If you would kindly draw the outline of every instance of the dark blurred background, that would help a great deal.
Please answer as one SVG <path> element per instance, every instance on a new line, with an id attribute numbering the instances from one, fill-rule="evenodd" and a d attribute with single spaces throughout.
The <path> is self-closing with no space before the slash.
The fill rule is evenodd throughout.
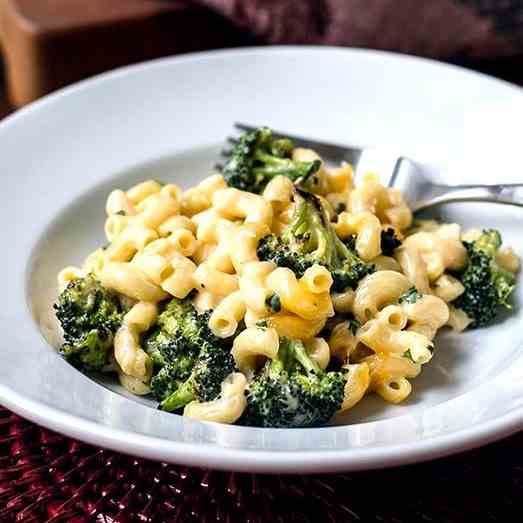
<path id="1" fill-rule="evenodd" d="M 115 67 L 152 58 L 199 50 L 250 45 L 279 44 L 321 44 L 378 48 L 437 58 L 486 72 L 516 82 L 523 83 L 523 0 L 205 0 L 0 0 L 0 39 L 4 66 L 0 102 L 0 115 L 72 82 Z"/>

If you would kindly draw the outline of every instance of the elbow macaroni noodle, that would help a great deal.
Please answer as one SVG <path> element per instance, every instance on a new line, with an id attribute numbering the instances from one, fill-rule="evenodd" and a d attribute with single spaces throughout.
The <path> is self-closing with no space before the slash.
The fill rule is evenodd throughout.
<path id="1" fill-rule="evenodd" d="M 426 293 L 430 292 L 429 282 L 427 268 L 417 248 L 401 246 L 395 253 L 395 257 L 403 273 L 407 278 L 412 286 L 414 286 L 419 292 Z"/>
<path id="2" fill-rule="evenodd" d="M 397 301 L 399 297 L 411 287 L 411 284 L 406 276 L 400 273 L 393 271 L 378 271 L 363 278 L 359 283 L 355 291 L 353 310 L 355 317 L 362 323 L 370 319 L 377 314 L 384 305 Z"/>
<path id="3" fill-rule="evenodd" d="M 343 212 L 338 216 L 338 220 L 335 227 L 337 234 L 342 238 L 346 238 L 353 234 L 356 234 L 356 239 L 355 246 L 357 254 L 365 261 L 369 261 L 381 254 L 381 233 L 382 229 L 380 221 L 375 215 L 368 211 L 364 211 L 357 214 L 351 214 L 347 212 Z"/>
<path id="4" fill-rule="evenodd" d="M 279 267 L 269 274 L 266 280 L 269 289 L 280 297 L 282 308 L 306 320 L 313 320 L 319 317 L 326 318 L 332 316 L 334 312 L 331 299 L 328 292 L 316 293 L 311 292 L 307 287 L 307 279 L 304 280 L 305 276 L 298 280 L 293 272 L 289 269 Z"/>
<path id="5" fill-rule="evenodd" d="M 346 381 L 340 413 L 352 408 L 369 392 L 374 392 L 390 403 L 400 403 L 411 393 L 411 381 L 432 358 L 434 336 L 443 325 L 461 333 L 473 320 L 451 304 L 466 290 L 454 274 L 465 266 L 468 256 L 462 241 L 474 241 L 482 231 L 472 229 L 463 234 L 459 225 L 420 220 L 411 230 L 412 214 L 398 190 L 382 186 L 375 174 L 364 175 L 355 186 L 350 164 L 328 169 L 323 163 L 314 177 L 316 191 L 339 239 L 353 239 L 356 253 L 363 261 L 373 264 L 375 270 L 351 288 L 333 290 L 333 276 L 323 265 L 313 264 L 300 277 L 291 270 L 257 258 L 258 241 L 270 233 L 279 234 L 291 220 L 294 208 L 294 184 L 286 176 L 275 176 L 259 195 L 228 187 L 222 175 L 212 175 L 185 192 L 175 185 L 147 179 L 125 191 L 116 188 L 107 197 L 105 231 L 109 246 L 93 251 L 80 267 L 67 266 L 57 275 L 60 292 L 72 281 L 92 273 L 104 287 L 116 291 L 128 312 L 116 332 L 111 357 L 122 385 L 134 394 L 148 394 L 153 365 L 151 357 L 140 347 L 144 333 L 155 323 L 166 299 L 189 297 L 198 314 L 208 311 L 210 331 L 216 336 L 230 343 L 236 370 L 223 382 L 220 396 L 213 401 L 188 403 L 183 415 L 201 420 L 234 423 L 244 413 L 249 383 L 267 359 L 277 358 L 281 337 L 303 340 L 306 351 L 322 370 L 334 360 L 342 367 Z M 519 258 L 510 247 L 498 250 L 496 261 L 502 269 L 514 273 L 519 270 Z M 382 231 L 392 228 L 404 243 L 392 253 L 382 253 Z M 322 160 L 313 150 L 295 148 L 291 158 L 302 161 Z M 420 295 L 412 304 L 399 298 L 414 286 Z"/>
<path id="6" fill-rule="evenodd" d="M 236 336 L 233 343 L 232 354 L 234 358 L 237 368 L 249 379 L 257 368 L 261 365 L 266 358 L 273 359 L 277 357 L 279 346 L 279 337 L 277 331 L 273 328 L 265 328 L 249 327 Z"/>
<path id="7" fill-rule="evenodd" d="M 148 392 L 146 385 L 152 375 L 152 360 L 140 346 L 140 335 L 151 327 L 156 320 L 158 313 L 158 308 L 155 303 L 143 302 L 137 302 L 124 317 L 122 325 L 116 333 L 114 343 L 114 356 L 119 368 L 120 381 L 124 387 L 136 394 L 144 394 Z"/>
<path id="8" fill-rule="evenodd" d="M 441 276 L 447 270 L 456 270 L 460 269 L 465 265 L 467 256 L 465 248 L 460 239 L 460 232 L 458 224 L 450 224 L 439 227 L 433 232 L 418 232 L 407 237 L 403 245 L 406 250 L 414 249 L 418 251 L 426 267 L 427 276 L 430 281 L 433 281 Z"/>
<path id="9" fill-rule="evenodd" d="M 233 373 L 225 379 L 222 385 L 221 393 L 218 399 L 207 402 L 201 402 L 194 401 L 185 406 L 184 411 L 184 416 L 204 421 L 213 421 L 227 424 L 231 424 L 238 420 L 244 411 L 247 405 L 247 401 L 245 395 L 245 391 L 247 387 L 247 381 L 244 375 L 240 373 Z"/>
<path id="10" fill-rule="evenodd" d="M 246 311 L 246 305 L 243 297 L 241 291 L 234 291 L 223 299 L 214 310 L 211 315 L 209 321 L 209 326 L 212 332 L 219 338 L 227 338 L 232 336 L 236 331 L 239 323 L 245 315 Z"/>
<path id="11" fill-rule="evenodd" d="M 344 364 L 348 360 L 351 354 L 355 349 L 358 343 L 358 339 L 351 330 L 348 321 L 342 321 L 334 327 L 329 338 L 328 343 L 331 355 Z"/>
<path id="12" fill-rule="evenodd" d="M 329 363 L 330 359 L 330 349 L 329 345 L 326 340 L 320 337 L 316 337 L 305 340 L 304 344 L 306 348 L 308 354 L 313 361 L 316 362 L 321 369 L 326 369 Z"/>

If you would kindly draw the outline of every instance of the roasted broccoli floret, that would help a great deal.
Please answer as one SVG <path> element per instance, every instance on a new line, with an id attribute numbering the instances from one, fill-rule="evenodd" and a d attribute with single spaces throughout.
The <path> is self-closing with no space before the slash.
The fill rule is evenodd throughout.
<path id="1" fill-rule="evenodd" d="M 184 356 L 194 358 L 198 352 L 202 341 L 214 340 L 214 337 L 207 325 L 208 313 L 198 315 L 189 298 L 183 300 L 172 299 L 163 312 L 159 315 L 157 323 L 144 339 L 144 348 L 151 357 L 156 365 L 161 367 L 167 362 L 178 360 Z"/>
<path id="2" fill-rule="evenodd" d="M 103 287 L 92 275 L 71 281 L 60 295 L 58 301 L 54 306 L 55 311 L 64 333 L 64 343 L 59 351 L 73 364 L 86 370 L 101 370 L 108 362 L 109 349 L 112 347 L 114 334 L 121 324 L 124 311 L 116 293 Z"/>
<path id="3" fill-rule="evenodd" d="M 255 193 L 261 193 L 269 181 L 279 175 L 285 176 L 294 182 L 300 181 L 306 185 L 314 185 L 314 174 L 319 171 L 321 164 L 320 160 L 309 161 L 296 161 L 291 159 L 291 155 L 294 145 L 289 139 L 275 139 L 270 129 L 264 127 L 243 134 L 232 150 L 230 158 L 223 168 L 223 174 L 229 186 Z"/>
<path id="4" fill-rule="evenodd" d="M 211 332 L 208 326 L 209 313 L 198 314 L 189 298 L 182 300 L 174 298 L 158 318 L 157 325 L 145 336 L 144 347 L 153 360 L 156 371 L 151 381 L 151 389 L 155 397 L 161 402 L 160 407 L 165 410 L 176 410 L 194 399 L 209 401 L 219 395 L 221 383 L 234 368 L 233 360 L 228 346 Z"/>
<path id="5" fill-rule="evenodd" d="M 176 359 L 170 360 L 163 364 L 151 379 L 151 391 L 157 400 L 161 401 L 176 391 L 187 379 L 190 376 L 195 363 L 195 357 L 189 352 L 186 354 L 179 354 Z M 157 364 L 157 360 L 153 360 L 156 369 L 158 369 Z"/>
<path id="6" fill-rule="evenodd" d="M 289 267 L 299 278 L 303 275 L 306 269 L 315 264 L 323 265 L 330 271 L 333 277 L 333 290 L 341 291 L 349 287 L 354 288 L 360 279 L 374 271 L 374 266 L 364 262 L 344 243 L 338 238 L 318 197 L 297 188 L 294 194 L 295 206 L 291 220 L 280 236 L 271 234 L 261 239 L 257 248 L 257 253 L 260 260 L 271 261 L 281 267 Z"/>
<path id="7" fill-rule="evenodd" d="M 514 274 L 501 268 L 496 262 L 495 256 L 501 245 L 502 241 L 500 233 L 495 230 L 486 230 L 473 242 L 464 242 L 468 255 L 468 262 L 463 271 L 454 274 L 465 287 L 465 292 L 452 302 L 454 306 L 463 310 L 473 321 L 470 325 L 471 328 L 482 326 L 491 322 L 497 314 L 500 306 L 511 308 L 508 299 L 515 286 L 515 278 Z"/>
<path id="8" fill-rule="evenodd" d="M 397 237 L 393 228 L 387 228 L 381 232 L 381 246 L 382 254 L 386 256 L 392 256 L 395 249 L 399 247 L 402 243 L 400 239 Z"/>
<path id="9" fill-rule="evenodd" d="M 183 407 L 191 401 L 196 400 L 203 402 L 210 401 L 219 396 L 221 389 L 221 384 L 230 373 L 234 371 L 234 361 L 229 348 L 217 344 L 213 345 L 206 342 L 202 346 L 200 351 L 196 359 L 189 378 L 161 402 L 160 407 L 162 410 L 173 411 Z"/>
<path id="10" fill-rule="evenodd" d="M 398 301 L 401 305 L 403 303 L 412 304 L 422 297 L 422 294 L 419 293 L 415 287 L 412 287 L 409 289 L 403 294 L 399 297 Z"/>
<path id="11" fill-rule="evenodd" d="M 341 406 L 344 397 L 345 377 L 342 372 L 325 372 L 310 358 L 302 342 L 281 338 L 277 359 L 268 361 L 260 372 L 250 384 L 247 398 L 248 406 L 240 422 L 249 425 L 263 427 L 306 427 L 323 425 L 329 421 Z"/>

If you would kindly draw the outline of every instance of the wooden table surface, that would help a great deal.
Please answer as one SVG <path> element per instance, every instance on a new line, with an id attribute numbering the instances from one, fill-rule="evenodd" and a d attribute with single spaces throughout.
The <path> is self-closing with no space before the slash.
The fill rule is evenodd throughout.
<path id="1" fill-rule="evenodd" d="M 0 119 L 10 113 L 13 109 L 9 103 L 7 99 L 7 95 L 6 93 L 5 86 L 2 80 L 2 78 L 0 75 Z"/>

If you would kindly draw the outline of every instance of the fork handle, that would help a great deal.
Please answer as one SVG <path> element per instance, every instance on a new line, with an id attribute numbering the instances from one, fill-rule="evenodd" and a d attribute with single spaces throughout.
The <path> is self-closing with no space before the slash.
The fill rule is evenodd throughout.
<path id="1" fill-rule="evenodd" d="M 452 186 L 436 184 L 430 194 L 420 206 L 424 208 L 447 202 L 466 201 L 478 201 L 493 202 L 519 206 L 523 206 L 523 184 L 507 184 L 485 185 L 466 185 Z"/>

